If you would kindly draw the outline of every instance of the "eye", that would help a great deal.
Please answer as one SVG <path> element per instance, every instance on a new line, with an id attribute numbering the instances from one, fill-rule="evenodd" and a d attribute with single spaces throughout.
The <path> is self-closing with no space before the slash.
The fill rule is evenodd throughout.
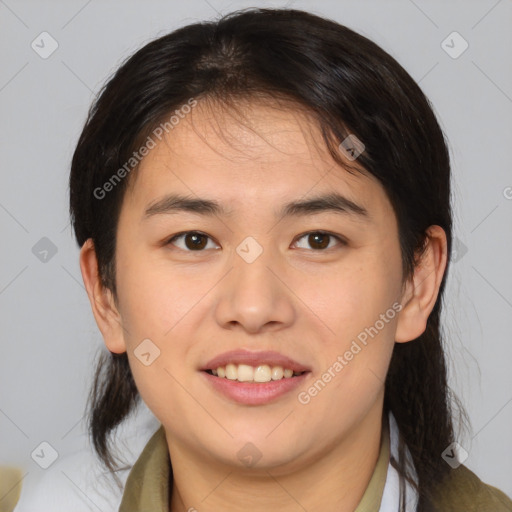
<path id="1" fill-rule="evenodd" d="M 198 231 L 189 231 L 175 235 L 166 242 L 166 245 L 170 244 L 174 245 L 182 250 L 189 252 L 201 252 L 203 249 L 214 248 L 216 247 L 208 247 L 208 242 L 213 240 L 207 235 Z M 314 250 L 319 251 L 332 248 L 331 241 L 336 240 L 341 245 L 346 245 L 346 241 L 336 235 L 322 231 L 313 231 L 302 235 L 297 239 L 300 240 L 307 237 L 307 241 Z M 175 242 L 181 240 L 185 243 L 181 247 Z M 308 248 L 306 247 L 298 247 L 301 248 Z"/>
<path id="2" fill-rule="evenodd" d="M 313 249 L 320 250 L 330 249 L 330 241 L 333 239 L 337 240 L 341 245 L 346 245 L 346 241 L 340 237 L 336 235 L 327 232 L 321 231 L 313 231 L 300 236 L 298 240 L 300 240 L 307 237 L 307 241 Z"/>
<path id="3" fill-rule="evenodd" d="M 178 246 L 174 242 L 180 239 L 183 239 L 185 247 L 178 247 L 181 249 L 190 252 L 201 252 L 202 249 L 212 247 L 207 247 L 208 241 L 212 239 L 205 234 L 197 231 L 189 231 L 178 234 L 174 236 L 165 243 L 167 244 L 172 244 Z"/>

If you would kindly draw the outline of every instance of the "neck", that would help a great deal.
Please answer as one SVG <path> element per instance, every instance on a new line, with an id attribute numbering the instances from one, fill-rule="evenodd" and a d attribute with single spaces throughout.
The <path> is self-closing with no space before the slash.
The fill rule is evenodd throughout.
<path id="1" fill-rule="evenodd" d="M 213 464 L 205 461 L 204 455 L 167 437 L 174 475 L 170 505 L 170 512 L 215 512 L 221 510 L 226 512 L 239 511 L 242 506 L 252 512 L 267 512 L 274 509 L 283 512 L 295 512 L 302 509 L 311 512 L 334 510 L 338 512 L 353 512 L 364 494 L 375 468 L 380 451 L 382 428 L 382 400 L 334 446 L 329 446 L 325 453 L 317 454 L 299 466 L 295 460 L 293 469 L 285 467 L 256 469 L 242 469 L 224 464 Z"/>

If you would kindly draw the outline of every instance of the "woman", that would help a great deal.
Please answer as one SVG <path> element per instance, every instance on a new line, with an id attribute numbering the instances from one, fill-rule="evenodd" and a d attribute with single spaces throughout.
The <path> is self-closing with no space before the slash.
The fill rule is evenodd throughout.
<path id="1" fill-rule="evenodd" d="M 70 183 L 71 216 L 80 252 L 81 271 L 95 317 L 109 353 L 99 361 L 90 401 L 90 430 L 96 451 L 110 471 L 117 469 L 109 447 L 109 436 L 142 398 L 161 424 L 132 469 L 125 486 L 120 511 L 315 510 L 344 511 L 512 510 L 512 501 L 463 466 L 455 437 L 440 328 L 441 303 L 451 251 L 450 163 L 444 137 L 427 99 L 401 66 L 373 42 L 332 21 L 297 10 L 250 9 L 229 15 L 216 22 L 189 25 L 151 42 L 126 61 L 107 84 L 93 106 L 73 156 Z"/>

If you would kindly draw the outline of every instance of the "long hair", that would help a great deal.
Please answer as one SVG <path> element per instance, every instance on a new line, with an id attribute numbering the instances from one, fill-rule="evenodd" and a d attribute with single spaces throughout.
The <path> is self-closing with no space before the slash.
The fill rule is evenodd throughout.
<path id="1" fill-rule="evenodd" d="M 288 9 L 249 9 L 228 14 L 216 21 L 191 24 L 150 42 L 127 59 L 103 87 L 91 108 L 73 156 L 70 177 L 70 212 L 77 242 L 80 247 L 89 237 L 94 241 L 102 283 L 116 294 L 114 256 L 119 212 L 128 179 L 120 180 L 104 198 L 100 194 L 105 183 L 125 164 L 147 135 L 174 111 L 179 109 L 193 98 L 212 102 L 216 105 L 233 106 L 240 99 L 280 99 L 308 111 L 320 128 L 326 145 L 335 160 L 344 166 L 338 147 L 348 134 L 355 134 L 365 145 L 365 151 L 358 157 L 358 163 L 382 183 L 397 218 L 404 279 L 412 275 L 418 256 L 424 247 L 427 227 L 436 223 L 446 231 L 449 255 L 452 243 L 452 216 L 450 200 L 450 165 L 447 144 L 429 101 L 415 82 L 397 61 L 372 41 L 338 23 L 303 11 Z M 409 479 L 419 492 L 419 510 L 427 510 L 435 487 L 444 479 L 450 469 L 440 455 L 454 439 L 452 419 L 452 397 L 448 388 L 440 319 L 447 267 L 438 297 L 423 334 L 411 342 L 395 345 L 385 384 L 384 412 L 392 411 L 400 431 L 400 457 L 393 463 L 403 479 Z M 109 447 L 109 439 L 114 430 L 128 415 L 139 399 L 126 354 L 108 354 L 99 360 L 88 403 L 89 431 L 96 451 L 107 467 L 114 472 L 116 465 Z M 403 456 L 405 446 L 411 453 L 417 478 L 416 482 Z"/>

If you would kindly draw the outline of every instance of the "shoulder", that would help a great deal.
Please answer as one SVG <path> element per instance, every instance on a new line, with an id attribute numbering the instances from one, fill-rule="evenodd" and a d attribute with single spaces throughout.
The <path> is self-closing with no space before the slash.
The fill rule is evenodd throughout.
<path id="1" fill-rule="evenodd" d="M 435 509 L 440 511 L 467 512 L 473 511 L 484 512 L 512 512 L 512 501 L 505 493 L 498 489 L 481 481 L 479 477 L 462 464 L 455 469 L 453 469 L 438 487 L 436 491 L 434 503 Z"/>
<path id="2" fill-rule="evenodd" d="M 66 512 L 70 510 L 77 512 L 85 512 L 101 510 L 107 511 L 116 509 L 120 498 L 120 492 L 110 474 L 103 469 L 97 461 L 94 453 L 84 448 L 60 457 L 52 466 L 43 471 L 33 470 L 28 472 L 27 477 L 23 483 L 20 497 L 14 512 L 30 512 L 36 510 L 40 512 Z M 119 471 L 118 476 L 123 483 L 126 476 L 126 471 Z"/>
<path id="3" fill-rule="evenodd" d="M 85 512 L 101 510 L 105 512 L 117 510 L 122 498 L 122 488 L 119 488 L 113 475 L 104 468 L 88 442 L 86 434 L 82 434 L 76 442 L 80 447 L 75 451 L 62 456 L 46 470 L 30 469 L 23 481 L 20 498 L 13 512 L 70 512 Z M 114 444 L 128 466 L 116 472 L 117 477 L 124 486 L 132 466 L 160 424 L 153 416 L 146 416 L 128 419 L 125 425 L 120 426 L 119 430 L 114 437 Z"/>

